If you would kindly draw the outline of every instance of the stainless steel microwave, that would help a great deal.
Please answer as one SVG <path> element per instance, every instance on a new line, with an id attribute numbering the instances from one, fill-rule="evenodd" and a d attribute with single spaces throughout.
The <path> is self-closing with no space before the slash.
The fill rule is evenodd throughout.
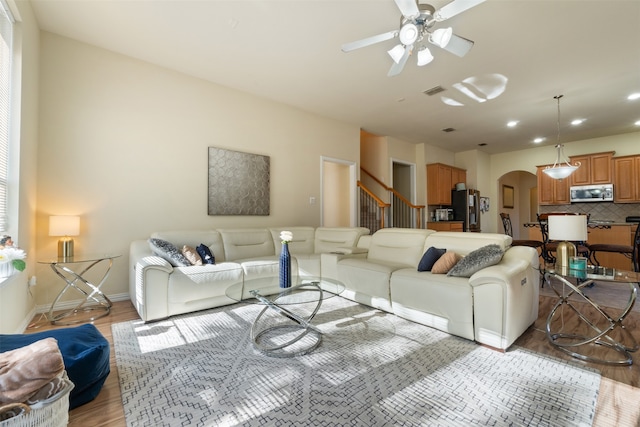
<path id="1" fill-rule="evenodd" d="M 606 202 L 613 201 L 613 184 L 603 184 L 599 185 L 575 186 L 570 186 L 570 202 Z"/>

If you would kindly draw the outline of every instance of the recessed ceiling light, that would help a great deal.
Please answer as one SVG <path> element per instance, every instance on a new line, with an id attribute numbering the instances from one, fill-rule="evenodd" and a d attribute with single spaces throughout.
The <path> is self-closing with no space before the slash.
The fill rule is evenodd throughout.
<path id="1" fill-rule="evenodd" d="M 532 141 L 535 143 L 539 143 L 543 142 L 546 138 L 542 137 L 537 137 Z"/>
<path id="2" fill-rule="evenodd" d="M 571 121 L 571 124 L 575 126 L 582 124 L 585 120 L 586 119 L 573 119 L 575 120 Z"/>
<path id="3" fill-rule="evenodd" d="M 517 125 L 519 122 L 515 120 L 511 120 L 513 121 L 509 121 L 507 124 L 508 127 L 513 127 L 517 126 Z"/>
<path id="4" fill-rule="evenodd" d="M 636 127 L 637 126 L 640 126 L 640 120 L 639 120 L 635 122 Z"/>
<path id="5" fill-rule="evenodd" d="M 640 99 L 640 93 L 634 93 L 630 95 L 629 95 L 627 99 L 630 100 L 635 100 Z"/>

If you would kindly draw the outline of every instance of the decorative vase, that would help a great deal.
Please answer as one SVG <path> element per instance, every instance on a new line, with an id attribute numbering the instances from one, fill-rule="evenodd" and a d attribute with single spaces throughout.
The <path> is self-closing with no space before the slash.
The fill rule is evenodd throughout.
<path id="1" fill-rule="evenodd" d="M 291 287 L 291 259 L 287 243 L 286 242 L 282 244 L 282 250 L 280 255 L 279 264 L 279 286 L 282 288 L 287 288 Z"/>

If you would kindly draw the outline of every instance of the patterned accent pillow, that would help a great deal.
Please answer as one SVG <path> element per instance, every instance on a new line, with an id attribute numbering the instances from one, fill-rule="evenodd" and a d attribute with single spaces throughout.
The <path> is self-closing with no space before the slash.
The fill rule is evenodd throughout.
<path id="1" fill-rule="evenodd" d="M 431 270 L 431 274 L 445 274 L 459 262 L 462 257 L 458 254 L 452 251 L 448 251 L 438 259 L 433 266 Z"/>
<path id="2" fill-rule="evenodd" d="M 196 249 L 190 246 L 186 245 L 184 245 L 182 249 L 182 253 L 192 265 L 198 265 L 198 266 L 202 265 L 202 260 Z"/>
<path id="3" fill-rule="evenodd" d="M 452 268 L 447 274 L 448 276 L 461 277 L 471 277 L 475 272 L 492 265 L 499 263 L 503 256 L 504 252 L 497 244 L 491 244 L 475 250 L 471 252 Z"/>
<path id="4" fill-rule="evenodd" d="M 191 264 L 187 258 L 179 251 L 177 247 L 168 241 L 156 238 L 150 238 L 149 243 L 152 251 L 156 254 L 167 260 L 171 265 L 175 267 L 186 266 L 190 266 Z"/>
<path id="5" fill-rule="evenodd" d="M 435 263 L 446 251 L 446 249 L 441 249 L 433 247 L 430 247 L 424 254 L 419 263 L 417 270 L 421 272 L 426 271 L 430 271 Z"/>

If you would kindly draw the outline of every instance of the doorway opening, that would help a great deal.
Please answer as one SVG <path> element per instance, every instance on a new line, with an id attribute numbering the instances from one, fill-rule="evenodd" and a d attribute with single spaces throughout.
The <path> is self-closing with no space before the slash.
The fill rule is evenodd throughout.
<path id="1" fill-rule="evenodd" d="M 326 227 L 353 227 L 357 226 L 357 206 L 356 189 L 357 183 L 356 166 L 356 162 L 321 156 L 321 212 L 320 225 Z"/>

